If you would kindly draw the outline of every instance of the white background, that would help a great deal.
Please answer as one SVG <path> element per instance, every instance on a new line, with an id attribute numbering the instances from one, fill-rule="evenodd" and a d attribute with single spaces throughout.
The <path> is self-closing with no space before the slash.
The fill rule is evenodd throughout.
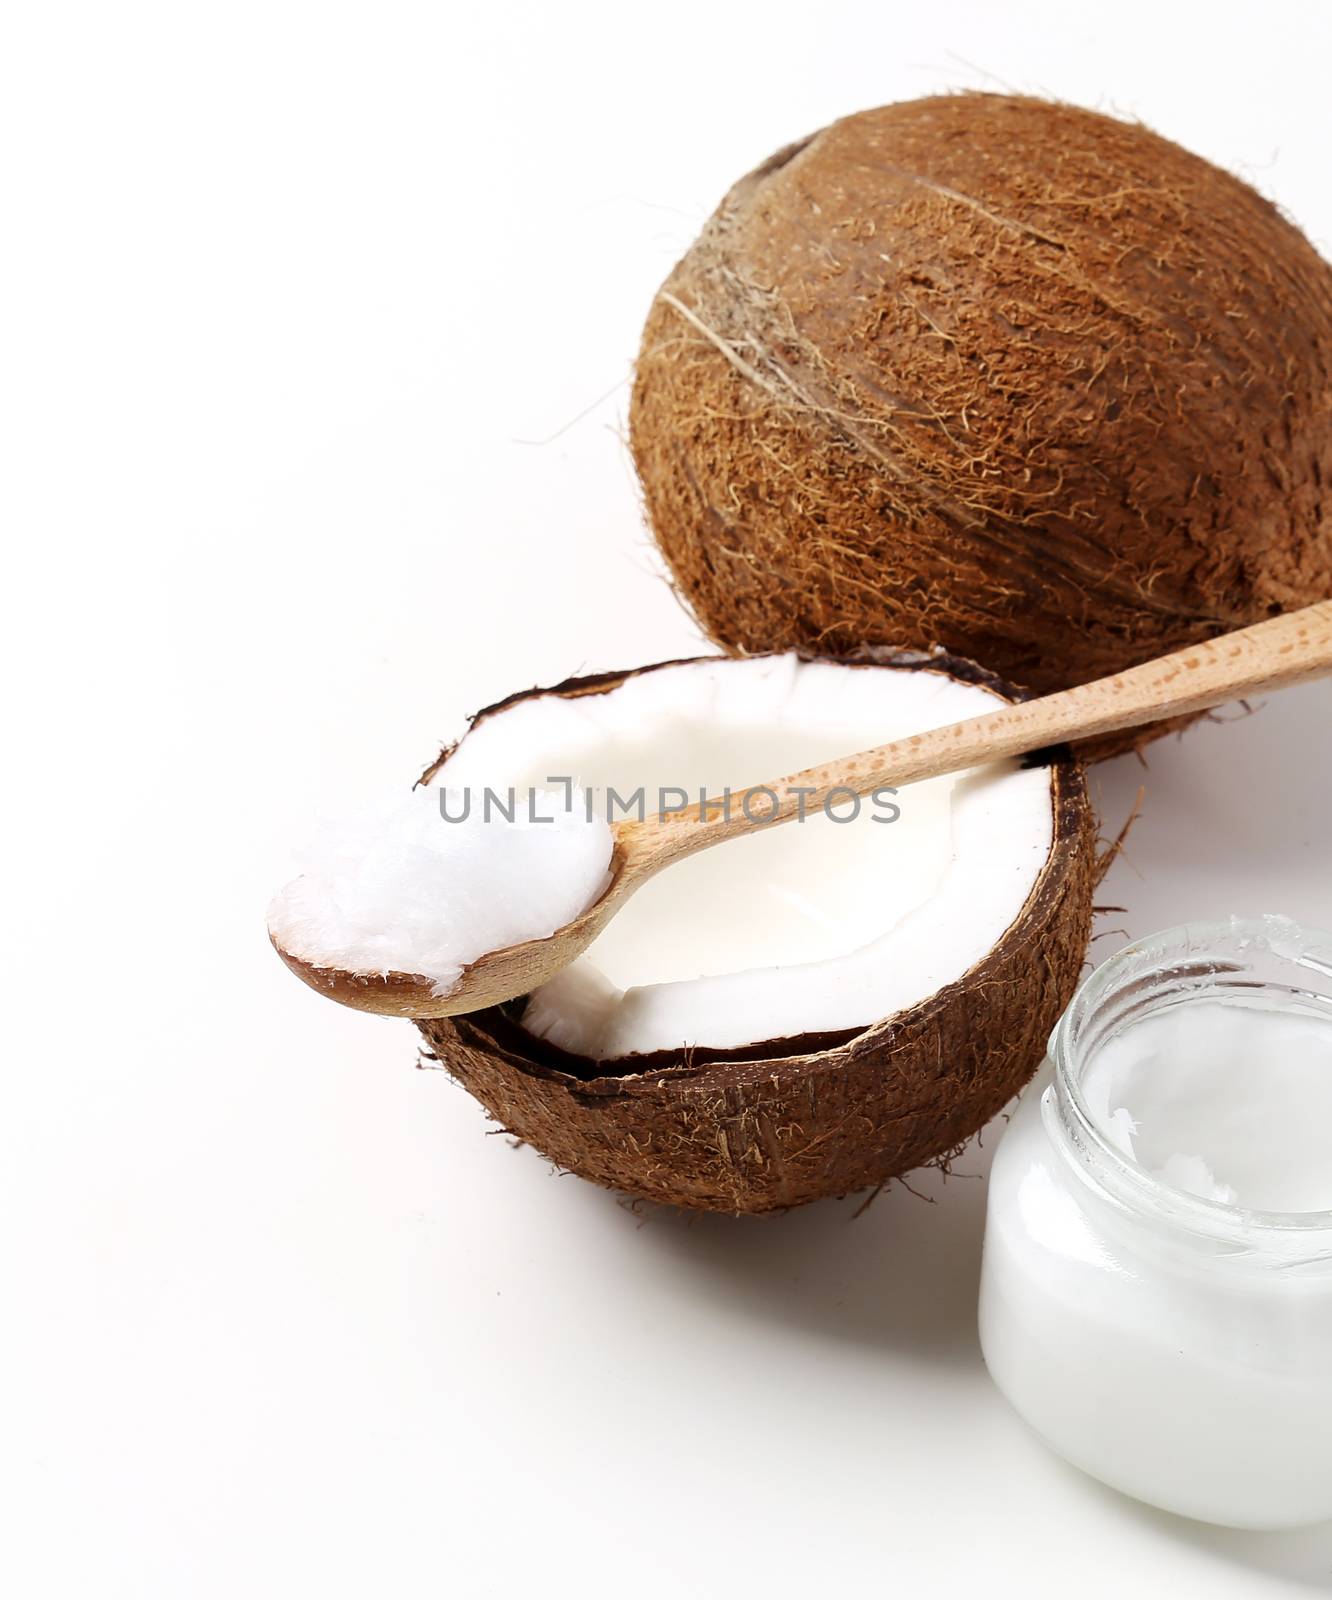
<path id="1" fill-rule="evenodd" d="M 1326 87 L 1332 8 L 1317 4 L 761 4 L 740 5 L 42 4 L 9 6 L 0 40 L 0 404 L 5 700 L 3 1275 L 0 1574 L 15 1597 L 490 1595 L 1271 1595 L 1332 1588 L 1332 1528 L 1274 1537 L 1213 1532 L 1135 1507 L 1057 1463 L 990 1390 L 972 1329 L 986 1155 L 973 1151 L 955 1180 L 886 1194 L 857 1222 L 847 1202 L 758 1223 L 641 1213 L 509 1146 L 443 1073 L 414 1071 L 413 1030 L 326 1005 L 290 979 L 266 948 L 261 913 L 313 811 L 394 775 L 410 780 L 469 709 L 531 682 L 697 650 L 643 532 L 621 435 L 627 373 L 651 293 L 729 182 L 777 146 L 851 109 L 955 86 L 1018 86 L 1132 114 L 1249 177 L 1332 247 Z M 1128 910 L 1104 919 L 1096 952 L 1184 917 L 1266 908 L 1332 923 L 1327 685 L 1099 774 L 1110 832 L 1146 781 L 1147 811 L 1101 897 Z"/>

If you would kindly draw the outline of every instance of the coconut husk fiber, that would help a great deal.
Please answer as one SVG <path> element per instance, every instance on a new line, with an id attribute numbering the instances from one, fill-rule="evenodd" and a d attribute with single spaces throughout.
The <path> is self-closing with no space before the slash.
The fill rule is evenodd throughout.
<path id="1" fill-rule="evenodd" d="M 644 330 L 630 412 L 632 446 L 648 516 L 679 591 L 710 636 L 735 654 L 795 648 L 839 656 L 867 644 L 947 647 L 1041 693 L 1099 677 L 1332 592 L 1332 271 L 1288 218 L 1245 183 L 1143 127 L 1069 106 L 1017 96 L 960 93 L 855 114 L 780 152 L 735 184 L 658 294 Z"/>

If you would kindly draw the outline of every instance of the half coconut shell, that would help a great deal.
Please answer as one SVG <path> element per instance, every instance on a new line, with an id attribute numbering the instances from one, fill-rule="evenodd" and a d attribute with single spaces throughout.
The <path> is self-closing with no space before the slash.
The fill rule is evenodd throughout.
<path id="1" fill-rule="evenodd" d="M 1019 915 L 995 945 L 960 978 L 898 1014 L 838 1033 L 800 1035 L 730 1050 L 692 1049 L 597 1060 L 564 1052 L 522 1028 L 523 1000 L 466 1016 L 418 1022 L 428 1050 L 509 1131 L 562 1168 L 632 1196 L 673 1205 L 732 1213 L 760 1213 L 876 1186 L 925 1164 L 940 1162 L 1000 1110 L 1040 1064 L 1048 1035 L 1078 983 L 1088 942 L 1095 871 L 1095 832 L 1082 766 L 1067 750 L 1048 753 L 1053 814 L 1052 847 Z M 951 656 L 879 649 L 859 657 L 867 669 L 941 673 L 1017 701 L 1022 695 L 972 663 Z M 473 718 L 473 725 L 533 695 L 578 696 L 611 692 L 636 673 L 581 678 L 511 698 Z M 448 749 L 423 775 L 434 779 L 452 752 Z"/>

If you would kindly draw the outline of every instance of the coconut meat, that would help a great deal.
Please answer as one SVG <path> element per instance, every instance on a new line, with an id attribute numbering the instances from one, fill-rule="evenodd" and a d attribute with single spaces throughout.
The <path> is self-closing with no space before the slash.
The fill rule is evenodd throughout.
<path id="1" fill-rule="evenodd" d="M 994 947 L 1019 915 L 1046 864 L 1055 838 L 1050 770 L 1008 762 L 910 786 L 895 797 L 900 816 L 866 801 L 851 822 L 819 814 L 721 844 L 672 867 L 642 888 L 577 962 L 529 998 L 522 1026 L 566 1051 L 600 1060 L 694 1047 L 730 1049 L 807 1034 L 857 1029 L 894 1015 L 959 979 Z M 812 662 L 786 657 L 683 663 L 638 674 L 606 692 L 524 698 L 481 719 L 433 778 L 455 789 L 542 785 L 569 780 L 592 792 L 602 819 L 607 788 L 623 798 L 644 791 L 649 813 L 661 788 L 708 794 L 772 781 L 818 763 L 996 709 L 998 694 L 940 672 Z M 531 863 L 532 888 L 568 843 L 550 838 L 545 864 Z"/>
<path id="2" fill-rule="evenodd" d="M 439 787 L 421 786 L 404 796 L 368 806 L 352 819 L 327 826 L 305 856 L 304 871 L 275 898 L 268 911 L 269 934 L 282 950 L 314 966 L 370 975 L 405 973 L 430 979 L 434 994 L 448 994 L 468 962 L 491 950 L 547 936 L 585 910 L 606 888 L 612 844 L 609 824 L 588 811 L 580 792 L 499 795 L 499 805 L 470 805 L 456 792 L 447 793 L 447 816 L 441 811 Z"/>

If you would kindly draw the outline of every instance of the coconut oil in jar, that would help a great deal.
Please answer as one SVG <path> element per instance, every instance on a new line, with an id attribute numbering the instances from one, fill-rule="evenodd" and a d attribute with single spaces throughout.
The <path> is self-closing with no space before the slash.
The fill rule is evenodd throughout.
<path id="1" fill-rule="evenodd" d="M 996 1152 L 990 1187 L 980 1307 L 982 1351 L 996 1384 L 1035 1431 L 1068 1460 L 1124 1493 L 1176 1513 L 1238 1527 L 1281 1528 L 1332 1518 L 1332 937 L 1269 917 L 1184 927 L 1129 946 L 1088 978 L 1054 1032 L 1046 1077 L 1026 1093 Z"/>

